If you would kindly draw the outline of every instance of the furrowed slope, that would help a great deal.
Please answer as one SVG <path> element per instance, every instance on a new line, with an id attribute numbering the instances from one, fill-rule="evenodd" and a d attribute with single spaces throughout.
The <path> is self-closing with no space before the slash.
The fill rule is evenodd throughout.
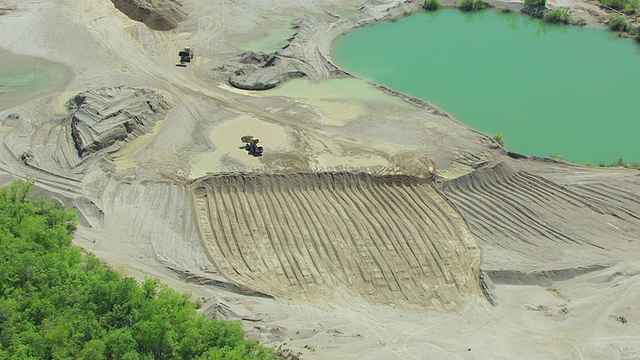
<path id="1" fill-rule="evenodd" d="M 461 211 L 469 222 L 473 234 L 487 252 L 483 268 L 528 270 L 571 268 L 613 263 L 620 256 L 616 252 L 631 250 L 637 240 L 640 229 L 640 203 L 637 196 L 621 187 L 602 182 L 586 181 L 574 181 L 570 184 L 560 184 L 542 176 L 501 163 L 483 168 L 443 184 L 443 192 Z"/>
<path id="2" fill-rule="evenodd" d="M 196 219 L 204 246 L 211 260 L 224 276 L 241 285 L 283 299 L 304 299 L 317 302 L 343 292 L 376 302 L 410 303 L 435 308 L 451 308 L 460 303 L 468 293 L 480 294 L 479 279 L 480 251 L 473 240 L 463 219 L 428 180 L 405 176 L 376 176 L 360 173 L 306 173 L 282 175 L 239 174 L 214 175 L 192 183 L 192 193 Z"/>

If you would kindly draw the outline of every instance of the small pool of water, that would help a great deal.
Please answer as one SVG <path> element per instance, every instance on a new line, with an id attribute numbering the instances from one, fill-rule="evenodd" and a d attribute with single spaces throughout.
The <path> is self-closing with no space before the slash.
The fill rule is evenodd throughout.
<path id="1" fill-rule="evenodd" d="M 5 110 L 34 98 L 40 95 L 50 92 L 67 84 L 71 77 L 70 72 L 63 65 L 43 60 L 38 58 L 12 54 L 12 53 L 0 50 L 0 111 Z"/>
<path id="2" fill-rule="evenodd" d="M 338 65 L 357 76 L 377 82 L 437 105 L 472 127 L 489 134 L 502 133 L 509 149 L 526 155 L 547 156 L 552 152 L 574 162 L 611 163 L 620 155 L 630 162 L 640 161 L 640 118 L 638 88 L 640 81 L 640 49 L 632 40 L 616 38 L 612 32 L 549 24 L 517 14 L 504 14 L 494 10 L 469 15 L 453 8 L 431 13 L 422 12 L 391 22 L 381 23 L 357 29 L 336 41 L 331 54 Z"/>

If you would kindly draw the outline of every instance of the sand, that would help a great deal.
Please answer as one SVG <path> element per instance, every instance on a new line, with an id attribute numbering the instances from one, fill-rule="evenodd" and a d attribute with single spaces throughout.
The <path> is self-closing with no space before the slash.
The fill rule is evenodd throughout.
<path id="1" fill-rule="evenodd" d="M 60 64 L 53 62 L 45 61 L 39 58 L 18 55 L 8 51 L 0 51 L 0 110 L 4 110 L 8 109 L 65 85 L 70 80 L 71 74 L 69 70 Z"/>
<path id="2" fill-rule="evenodd" d="M 593 169 L 550 159 L 512 158 L 488 136 L 469 128 L 429 104 L 348 76 L 331 63 L 330 46 L 335 37 L 355 27 L 418 10 L 422 3 L 393 1 L 276 0 L 271 2 L 184 0 L 173 30 L 156 31 L 118 11 L 110 0 L 8 0 L 0 21 L 0 50 L 71 74 L 43 93 L 20 99 L 1 111 L 0 185 L 17 178 L 35 178 L 37 193 L 79 211 L 80 225 L 73 242 L 138 280 L 150 275 L 206 301 L 202 312 L 218 318 L 243 321 L 248 336 L 272 347 L 284 346 L 307 359 L 514 359 L 634 359 L 640 357 L 640 197 L 640 175 L 631 169 Z M 114 114 L 134 114 L 144 127 L 107 146 L 79 157 L 73 135 L 73 113 L 63 104 L 86 90 L 98 94 L 94 103 Z M 265 92 L 237 90 L 229 85 L 229 77 L 247 64 L 240 63 L 245 51 L 277 52 L 286 69 L 303 72 L 306 79 L 277 78 L 281 85 Z M 594 26 L 605 16 L 596 6 L 576 0 L 563 1 Z M 251 157 L 241 147 L 242 135 L 257 135 L 266 148 L 263 157 Z M 176 67 L 177 50 L 192 45 L 197 56 L 187 68 Z M 161 114 L 142 110 L 151 98 L 169 105 Z M 100 89 L 125 88 L 132 95 L 108 97 Z M 269 67 L 257 67 L 256 78 L 273 76 Z M 85 111 L 98 120 L 106 113 Z M 147 1 L 162 12 L 163 2 Z M 518 1 L 495 4 L 518 8 Z M 125 121 L 125 129 L 140 129 Z"/>

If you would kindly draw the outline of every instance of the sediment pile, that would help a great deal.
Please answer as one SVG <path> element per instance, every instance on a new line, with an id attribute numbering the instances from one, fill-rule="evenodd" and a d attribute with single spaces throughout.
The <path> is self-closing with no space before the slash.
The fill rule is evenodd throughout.
<path id="1" fill-rule="evenodd" d="M 188 16 L 184 11 L 181 4 L 175 0 L 112 0 L 116 8 L 133 20 L 141 22 L 154 30 L 164 31 L 176 28 L 181 21 L 185 20 Z"/>
<path id="2" fill-rule="evenodd" d="M 117 87 L 91 90 L 78 94 L 66 104 L 69 109 L 73 140 L 79 156 L 84 157 L 99 150 L 111 147 L 119 142 L 130 140 L 152 129 L 156 121 L 165 118 L 170 107 L 169 103 L 158 94 L 150 90 L 127 87 Z"/>

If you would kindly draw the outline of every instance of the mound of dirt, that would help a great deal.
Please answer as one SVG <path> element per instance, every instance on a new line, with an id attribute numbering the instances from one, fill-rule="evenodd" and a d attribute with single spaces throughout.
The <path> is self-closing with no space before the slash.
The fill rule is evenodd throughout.
<path id="1" fill-rule="evenodd" d="M 267 90 L 273 88 L 289 79 L 307 76 L 304 72 L 297 68 L 295 64 L 289 60 L 281 57 L 275 54 L 270 54 L 251 52 L 241 54 L 240 63 L 244 65 L 232 74 L 229 79 L 230 85 L 243 90 Z"/>
<path id="2" fill-rule="evenodd" d="M 143 23 L 152 29 L 162 31 L 171 30 L 177 27 L 180 22 L 186 19 L 189 16 L 183 11 L 182 6 L 177 0 L 112 0 L 116 8 L 133 20 L 138 21 Z"/>
<path id="3" fill-rule="evenodd" d="M 87 91 L 74 96 L 66 105 L 70 112 L 72 138 L 79 156 L 83 157 L 99 150 L 110 147 L 121 141 L 130 140 L 152 129 L 156 121 L 165 118 L 170 107 L 169 103 L 160 95 L 150 90 L 125 87 L 116 87 Z"/>

